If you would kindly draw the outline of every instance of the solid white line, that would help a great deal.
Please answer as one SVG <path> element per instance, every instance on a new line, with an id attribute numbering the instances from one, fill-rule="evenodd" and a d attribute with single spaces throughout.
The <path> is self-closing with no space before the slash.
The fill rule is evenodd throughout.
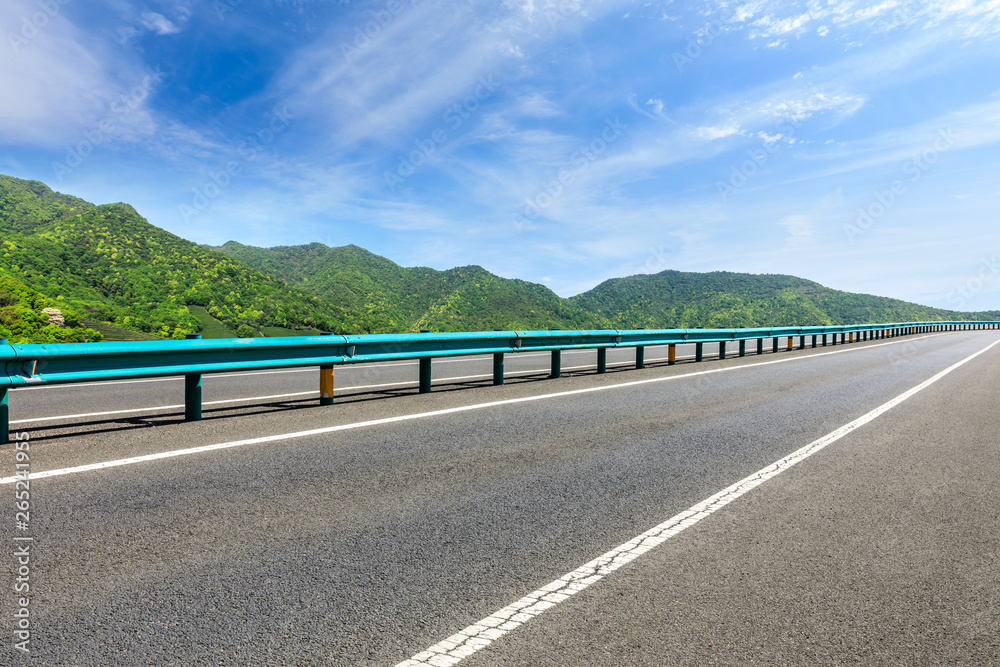
<path id="1" fill-rule="evenodd" d="M 118 380 L 87 383 L 76 383 L 14 388 L 11 390 L 19 392 L 43 390 L 66 389 L 124 384 L 135 384 L 161 382 L 175 382 L 183 380 L 183 375 L 158 378 L 149 378 L 133 380 Z M 203 380 L 226 378 L 268 375 L 315 372 L 318 367 L 308 367 L 295 369 L 264 371 L 250 371 L 234 373 L 207 374 L 203 376 Z M 351 369 L 417 366 L 419 362 L 381 362 L 383 363 L 349 364 L 338 365 L 337 369 L 341 371 Z M 491 361 L 492 357 L 471 356 L 467 357 L 440 359 L 435 359 L 434 364 L 453 363 L 466 363 L 472 361 Z M 517 359 L 522 359 L 548 355 L 548 353 L 511 353 Z M 590 350 L 568 350 L 563 354 L 579 354 L 594 351 Z M 665 346 L 649 346 L 649 349 Z M 629 348 L 611 348 L 624 350 Z"/>
<path id="2" fill-rule="evenodd" d="M 699 376 L 797 361 L 850 352 L 895 343 L 885 343 L 865 348 L 850 348 L 842 350 L 727 367 L 663 377 L 650 378 L 628 382 L 511 399 L 474 404 L 421 413 L 372 420 L 310 430 L 176 450 L 60 469 L 31 473 L 32 479 L 60 476 L 157 460 L 172 458 L 213 451 L 319 435 L 342 431 L 495 407 L 591 393 L 677 380 Z M 0 478 L 0 485 L 14 483 L 17 477 Z"/>
<path id="3" fill-rule="evenodd" d="M 184 409 L 184 404 L 151 407 L 45 417 L 11 420 L 10 425 L 95 417 L 110 416 L 143 412 L 155 412 L 165 410 Z M 318 390 L 285 394 L 231 399 L 203 402 L 203 406 L 245 402 L 252 402 L 318 394 Z M 414 385 L 419 384 L 416 380 L 369 385 L 336 387 L 335 393 L 343 393 L 352 390 L 370 389 Z M 432 383 L 441 383 L 458 380 L 490 378 L 493 373 L 485 374 L 439 378 L 434 379 Z M 511 371 L 505 372 L 505 377 L 540 373 L 550 371 L 549 367 L 535 370 Z M 562 369 L 567 371 L 591 368 L 596 368 L 596 364 L 566 367 Z M 607 367 L 633 365 L 634 361 L 608 362 Z M 645 363 L 654 363 L 658 361 L 666 361 L 668 357 L 648 359 Z M 678 360 L 693 358 L 695 355 L 677 356 Z M 305 369 L 314 373 L 316 369 Z M 524 356 L 544 356 L 536 354 Z M 115 384 L 113 383 L 92 383 L 96 384 Z"/>
<path id="4" fill-rule="evenodd" d="M 553 581 L 407 660 L 400 663 L 395 667 L 443 666 L 454 665 L 588 587 L 677 534 L 721 509 L 741 496 L 873 420 L 1000 343 L 996 342 L 940 372 L 929 379 L 864 415 L 732 485 L 623 544 Z"/>
<path id="5" fill-rule="evenodd" d="M 141 412 L 156 412 L 164 410 L 183 409 L 183 404 L 150 407 L 46 417 L 32 418 L 8 421 L 10 425 L 84 418 L 130 414 Z M 318 395 L 318 390 L 274 395 L 210 401 L 202 402 L 203 406 L 245 402 L 253 402 L 302 396 Z M 348 391 L 411 385 L 418 385 L 418 380 L 379 384 L 341 387 L 335 387 L 335 393 L 343 393 Z M 444 383 L 449 381 L 488 378 L 492 377 L 492 373 L 484 374 L 438 378 L 434 379 L 432 383 Z M 535 374 L 549 371 L 548 367 L 543 369 L 505 372 L 505 377 L 517 375 Z M 596 367 L 596 363 L 589 365 L 566 367 L 566 371 Z M 634 361 L 607 363 L 608 366 L 632 365 Z M 651 359 L 649 362 L 659 361 L 664 359 Z"/>

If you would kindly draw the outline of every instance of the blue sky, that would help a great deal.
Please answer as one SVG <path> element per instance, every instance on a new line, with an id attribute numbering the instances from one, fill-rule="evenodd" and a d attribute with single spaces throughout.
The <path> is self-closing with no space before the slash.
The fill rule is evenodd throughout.
<path id="1" fill-rule="evenodd" d="M 128 201 L 153 223 L 199 243 L 359 245 L 404 265 L 449 267 L 477 263 L 502 276 L 542 282 L 565 297 L 612 277 L 670 269 L 794 274 L 834 287 L 966 310 L 1000 309 L 1000 75 L 1000 1 L 625 2 L 572 0 L 311 2 L 307 0 L 240 1 L 6 0 L 0 8 L 0 172 L 36 180 L 97 203 Z"/>

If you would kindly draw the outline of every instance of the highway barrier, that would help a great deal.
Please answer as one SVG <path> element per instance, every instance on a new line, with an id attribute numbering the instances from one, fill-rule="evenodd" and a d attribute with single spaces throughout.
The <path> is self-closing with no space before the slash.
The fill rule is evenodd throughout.
<path id="1" fill-rule="evenodd" d="M 196 334 L 183 341 L 160 341 L 54 344 L 11 344 L 0 338 L 0 445 L 9 442 L 9 390 L 21 387 L 173 376 L 185 377 L 185 419 L 192 422 L 201 419 L 202 388 L 201 377 L 205 374 L 316 366 L 320 369 L 320 404 L 329 406 L 333 401 L 335 367 L 339 365 L 419 359 L 418 392 L 431 392 L 431 365 L 434 358 L 493 354 L 493 385 L 504 384 L 504 355 L 513 353 L 550 351 L 550 378 L 561 376 L 561 351 L 594 348 L 597 353 L 597 373 L 606 373 L 606 348 L 635 348 L 635 368 L 645 367 L 645 347 L 669 345 L 668 364 L 676 364 L 676 344 L 696 345 L 695 361 L 703 361 L 705 343 L 719 343 L 719 358 L 726 358 L 726 342 L 739 341 L 739 357 L 746 357 L 746 340 L 756 340 L 756 354 L 764 354 L 764 340 L 772 339 L 772 352 L 778 352 L 780 338 L 787 338 L 786 350 L 793 350 L 796 336 L 803 350 L 809 337 L 812 347 L 860 342 L 921 333 L 1000 328 L 1000 322 L 950 322 L 919 322 L 813 327 L 787 327 L 728 329 L 599 330 L 502 331 L 462 333 L 433 333 L 264 338 L 203 340 Z"/>

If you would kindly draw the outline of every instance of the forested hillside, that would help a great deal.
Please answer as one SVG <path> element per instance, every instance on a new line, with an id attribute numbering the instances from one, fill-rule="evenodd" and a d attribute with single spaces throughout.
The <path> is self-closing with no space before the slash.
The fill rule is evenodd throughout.
<path id="1" fill-rule="evenodd" d="M 543 285 L 499 277 L 475 265 L 440 271 L 424 267 L 403 267 L 354 245 L 332 248 L 321 244 L 260 248 L 230 242 L 217 249 L 195 244 L 154 226 L 127 204 L 96 205 L 52 191 L 45 184 L 0 175 L 0 335 L 16 342 L 94 341 L 103 338 L 180 338 L 192 331 L 209 337 L 310 334 L 319 332 L 382 333 L 418 330 L 463 331 L 502 329 L 727 327 L 836 324 L 947 319 L 1000 319 L 1000 313 L 957 313 L 882 297 L 842 292 L 793 276 L 668 271 L 608 280 L 586 293 L 564 300 Z"/>
<path id="2" fill-rule="evenodd" d="M 318 243 L 264 249 L 230 242 L 217 249 L 341 308 L 343 326 L 350 330 L 365 332 L 394 332 L 421 329 L 444 331 L 507 329 L 594 328 L 607 326 L 607 321 L 572 304 L 542 285 L 499 277 L 478 266 L 469 266 L 440 271 L 424 267 L 407 268 L 353 245 L 331 248 Z"/>
<path id="3" fill-rule="evenodd" d="M 226 255 L 185 240 L 150 224 L 127 204 L 92 205 L 53 192 L 42 184 L 0 176 L 0 269 L 28 287 L 74 310 L 78 316 L 164 337 L 182 337 L 203 327 L 188 309 L 189 305 L 201 306 L 231 330 L 255 330 L 267 326 L 292 328 L 337 328 L 338 319 L 336 309 Z"/>
<path id="4" fill-rule="evenodd" d="M 832 290 L 812 281 L 785 275 L 758 275 L 724 272 L 688 273 L 669 270 L 656 274 L 607 280 L 593 289 L 568 300 L 581 308 L 607 318 L 616 328 L 691 327 L 737 327 L 848 324 L 871 322 L 894 322 L 963 319 L 999 319 L 1000 313 L 960 313 L 938 309 L 889 298 Z"/>

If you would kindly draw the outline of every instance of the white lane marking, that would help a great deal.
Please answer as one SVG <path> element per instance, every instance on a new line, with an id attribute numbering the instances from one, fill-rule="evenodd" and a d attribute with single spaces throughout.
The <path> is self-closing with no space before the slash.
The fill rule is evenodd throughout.
<path id="1" fill-rule="evenodd" d="M 56 421 L 72 419 L 129 414 L 140 412 L 153 412 L 185 408 L 183 404 L 150 407 L 47 417 L 33 418 L 9 421 L 10 425 L 49 421 Z M 203 406 L 215 405 L 244 402 L 251 402 L 312 395 L 318 395 L 318 391 L 307 391 L 284 394 L 210 401 L 202 402 Z M 420 383 L 416 381 L 403 381 L 393 383 L 340 387 L 335 387 L 335 394 L 355 390 L 415 385 Z M 434 379 L 432 383 L 441 383 L 458 380 L 491 378 L 493 373 L 439 378 Z M 504 377 L 549 372 L 548 367 L 544 369 L 506 372 Z M 596 365 L 566 367 L 562 370 L 573 370 L 591 368 Z M 608 364 L 608 366 L 630 365 L 635 362 L 617 362 Z"/>
<path id="2" fill-rule="evenodd" d="M 726 488 L 636 537 L 542 587 L 405 661 L 395 667 L 417 667 L 429 665 L 440 667 L 454 665 L 593 584 L 677 534 L 721 509 L 741 496 L 875 419 L 965 364 L 999 344 L 998 340 L 868 413 Z"/>
<path id="3" fill-rule="evenodd" d="M 130 414 L 141 412 L 156 412 L 164 410 L 183 409 L 183 404 L 152 407 L 46 417 L 33 418 L 9 421 L 10 425 L 84 418 Z M 203 406 L 232 403 L 261 401 L 300 396 L 316 395 L 318 391 L 307 391 L 286 394 L 211 401 L 202 403 Z M 370 389 L 414 385 L 419 381 L 403 381 L 393 383 L 340 387 L 335 387 L 335 393 L 343 393 L 350 390 Z M 458 380 L 490 378 L 493 373 L 485 374 L 439 378 L 434 379 L 432 383 L 441 383 Z M 535 370 L 513 371 L 504 372 L 506 377 L 547 372 L 549 367 Z M 562 369 L 567 371 L 591 368 L 596 368 L 596 364 L 566 367 Z M 606 363 L 608 367 L 634 364 L 634 361 Z M 658 361 L 667 361 L 668 357 L 648 359 L 645 363 L 654 363 Z M 677 356 L 677 360 L 694 358 L 695 355 Z M 96 384 L 116 384 L 114 383 L 91 383 L 90 387 Z M 306 370 L 315 372 L 315 368 Z M 544 356 L 532 354 L 527 356 Z"/>
<path id="4" fill-rule="evenodd" d="M 124 384 L 133 384 L 163 382 L 178 382 L 184 379 L 182 375 L 160 378 L 149 378 L 133 380 L 120 380 L 86 383 L 77 383 L 13 388 L 12 391 L 22 392 L 29 391 L 67 389 Z M 235 373 L 206 374 L 202 379 L 207 380 L 221 378 L 315 372 L 318 367 L 307 367 L 298 369 L 263 371 L 251 371 Z M 338 370 L 392 367 L 417 366 L 419 362 L 385 362 L 379 363 L 338 365 Z M 434 364 L 451 363 L 466 363 L 472 361 L 491 361 L 492 357 L 473 356 L 453 359 L 435 359 Z M 548 356 L 548 353 L 512 353 L 515 359 L 522 359 L 531 357 Z M 581 354 L 594 351 L 590 350 L 567 350 L 564 354 Z M 665 346 L 648 346 L 647 349 L 653 349 Z M 629 348 L 611 348 L 624 350 Z"/>
<path id="5" fill-rule="evenodd" d="M 310 430 L 169 451 L 79 466 L 43 471 L 31 474 L 32 479 L 60 476 L 151 461 L 178 457 L 219 450 L 307 437 L 373 426 L 407 421 L 495 407 L 591 393 L 677 380 L 699 376 L 784 363 L 855 351 L 869 347 L 848 349 L 805 356 L 801 356 L 662 377 L 650 378 L 623 383 L 488 402 L 407 415 L 372 420 Z M 16 477 L 0 478 L 0 485 L 16 482 Z"/>

